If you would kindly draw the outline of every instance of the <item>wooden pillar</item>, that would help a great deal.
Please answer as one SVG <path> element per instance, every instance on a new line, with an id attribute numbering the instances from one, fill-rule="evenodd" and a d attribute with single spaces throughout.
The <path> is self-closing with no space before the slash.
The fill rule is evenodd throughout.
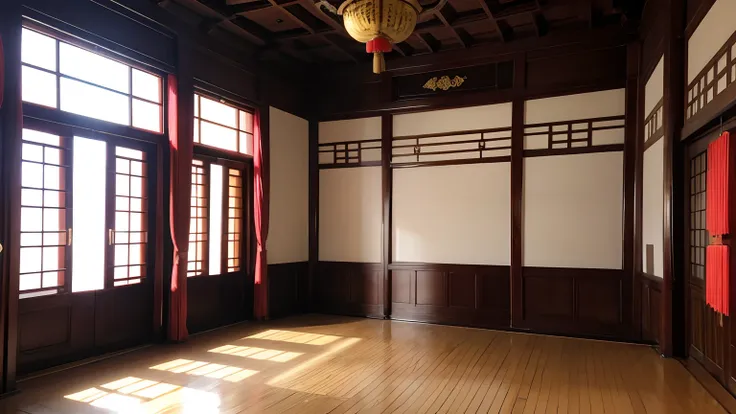
<path id="1" fill-rule="evenodd" d="M 622 291 L 622 319 L 624 324 L 630 327 L 629 336 L 633 339 L 641 339 L 641 312 L 640 297 L 641 289 L 638 281 L 636 260 L 641 257 L 641 238 L 638 233 L 642 227 L 635 226 L 635 218 L 641 216 L 641 212 L 635 215 L 635 209 L 639 208 L 641 201 L 641 193 L 636 191 L 637 184 L 641 179 L 641 174 L 637 174 L 637 166 L 640 158 L 638 153 L 642 140 L 638 133 L 640 126 L 640 104 L 639 77 L 641 49 L 639 43 L 632 43 L 627 46 L 627 71 L 626 92 L 624 166 L 624 211 L 623 269 L 624 273 Z"/>
<path id="2" fill-rule="evenodd" d="M 5 63 L 5 85 L 3 105 L 0 111 L 2 118 L 0 133 L 0 189 L 4 202 L 1 207 L 0 242 L 4 248 L 0 256 L 2 267 L 0 271 L 0 320 L 2 325 L 0 331 L 0 343 L 2 359 L 0 381 L 0 394 L 6 394 L 15 390 L 16 386 L 17 349 L 18 345 L 18 322 L 20 242 L 20 201 L 21 183 L 20 179 L 21 161 L 22 111 L 21 94 L 21 30 L 22 26 L 20 1 L 15 0 L 0 2 L 0 34 L 3 39 Z"/>
<path id="3" fill-rule="evenodd" d="M 308 218 L 309 234 L 309 249 L 308 290 L 308 311 L 315 311 L 315 281 L 317 276 L 319 251 L 318 241 L 319 219 L 319 168 L 318 151 L 319 123 L 315 121 L 309 121 L 309 172 L 308 183 L 309 189 L 308 204 L 309 214 Z"/>
<path id="4" fill-rule="evenodd" d="M 392 290 L 389 266 L 392 259 L 392 170 L 390 165 L 391 161 L 393 126 L 393 119 L 392 115 L 388 114 L 381 117 L 381 125 L 382 153 L 381 157 L 382 163 L 382 203 L 383 207 L 382 220 L 383 224 L 382 233 L 382 244 L 383 288 L 384 298 L 383 315 L 385 319 L 389 319 L 391 315 L 391 306 Z"/>
<path id="5" fill-rule="evenodd" d="M 516 97 L 512 103 L 511 169 L 511 266 L 510 276 L 511 314 L 510 327 L 523 327 L 524 316 L 523 311 L 523 283 L 522 278 L 523 250 L 523 154 L 525 101 L 522 97 L 526 78 L 526 54 L 520 54 L 514 58 L 514 88 Z"/>
<path id="6" fill-rule="evenodd" d="M 663 143 L 664 149 L 664 233 L 663 250 L 664 258 L 661 306 L 660 349 L 663 356 L 673 356 L 673 305 L 681 306 L 673 301 L 673 294 L 676 284 L 682 281 L 682 266 L 677 265 L 678 252 L 682 252 L 682 238 L 677 229 L 681 227 L 682 208 L 681 197 L 677 192 L 682 190 L 681 180 L 682 162 L 680 138 L 684 115 L 684 71 L 685 65 L 683 36 L 685 15 L 683 2 L 676 0 L 669 0 L 663 17 L 667 19 L 664 40 L 664 95 L 663 99 L 664 129 Z"/>

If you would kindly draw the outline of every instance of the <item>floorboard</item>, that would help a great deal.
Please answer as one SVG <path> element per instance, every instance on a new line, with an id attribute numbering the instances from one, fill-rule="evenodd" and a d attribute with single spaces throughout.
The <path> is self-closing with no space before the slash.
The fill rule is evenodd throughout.
<path id="1" fill-rule="evenodd" d="M 303 315 L 262 324 L 246 323 L 193 337 L 184 344 L 156 346 L 20 382 L 21 393 L 0 401 L 0 414 L 97 413 L 332 413 L 404 413 L 625 414 L 719 414 L 727 412 L 677 360 L 663 359 L 648 346 L 549 336 L 322 315 Z"/>

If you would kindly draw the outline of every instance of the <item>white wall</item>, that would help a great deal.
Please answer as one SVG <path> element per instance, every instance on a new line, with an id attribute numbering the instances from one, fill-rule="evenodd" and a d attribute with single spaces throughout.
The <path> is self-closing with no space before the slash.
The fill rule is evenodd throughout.
<path id="1" fill-rule="evenodd" d="M 653 266 L 654 276 L 663 277 L 663 260 L 664 220 L 663 216 L 664 202 L 664 140 L 660 139 L 645 151 L 643 159 L 642 222 L 642 272 L 647 270 L 646 245 L 654 244 L 654 261 Z"/>
<path id="2" fill-rule="evenodd" d="M 533 266 L 622 269 L 623 207 L 623 152 L 599 153 L 525 158 L 524 163 L 523 216 L 523 231 L 524 237 L 523 266 Z"/>
<path id="3" fill-rule="evenodd" d="M 525 102 L 525 124 L 533 124 L 612 116 L 625 115 L 625 88 L 611 90 L 531 100 Z"/>
<path id="4" fill-rule="evenodd" d="M 308 261 L 308 192 L 309 188 L 308 121 L 278 109 L 271 107 L 269 111 L 270 139 L 270 213 L 269 233 L 267 241 L 268 261 L 271 264 L 299 262 Z"/>
<path id="5" fill-rule="evenodd" d="M 664 82 L 664 56 L 662 56 L 654 70 L 647 81 L 645 87 L 645 96 L 644 117 L 648 116 L 652 111 L 658 102 L 663 98 Z"/>
<path id="6" fill-rule="evenodd" d="M 510 163 L 491 163 L 436 167 L 395 169 L 393 173 L 393 260 L 403 262 L 453 263 L 468 264 L 510 265 Z"/>
<path id="7" fill-rule="evenodd" d="M 319 261 L 329 261 L 381 263 L 382 231 L 382 179 L 380 167 L 359 167 L 355 168 L 327 169 L 319 172 Z"/>
<path id="8" fill-rule="evenodd" d="M 688 41 L 688 47 L 687 54 L 688 58 L 687 67 L 687 74 L 688 84 L 692 82 L 708 62 L 725 43 L 730 36 L 736 31 L 736 1 L 732 0 L 717 0 L 706 15 Z"/>
<path id="9" fill-rule="evenodd" d="M 381 139 L 381 117 L 373 117 L 371 118 L 363 118 L 324 122 L 319 122 L 319 143 L 329 143 L 351 141 L 357 141 Z"/>
<path id="10" fill-rule="evenodd" d="M 433 133 L 454 132 L 456 131 L 510 127 L 512 120 L 512 103 L 503 103 L 501 104 L 489 105 L 443 110 L 397 115 L 393 117 L 393 137 Z"/>

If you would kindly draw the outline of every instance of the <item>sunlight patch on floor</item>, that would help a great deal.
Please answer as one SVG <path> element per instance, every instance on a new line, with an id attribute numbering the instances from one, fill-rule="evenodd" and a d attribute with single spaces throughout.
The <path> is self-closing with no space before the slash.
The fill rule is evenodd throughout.
<path id="1" fill-rule="evenodd" d="M 232 345 L 226 345 L 209 350 L 208 352 L 245 357 L 260 360 L 267 360 L 275 362 L 287 362 L 304 354 L 303 353 L 297 352 L 291 352 L 253 347 L 248 347 Z"/>
<path id="2" fill-rule="evenodd" d="M 174 411 L 188 413 L 214 414 L 219 413 L 220 399 L 217 394 L 193 389 L 172 384 L 133 377 L 126 377 L 100 386 L 100 388 L 93 387 L 64 397 L 66 399 L 88 404 L 94 407 L 105 409 L 114 413 L 137 414 L 149 414 Z"/>
<path id="3" fill-rule="evenodd" d="M 229 382 L 239 382 L 258 373 L 259 371 L 201 361 L 196 361 L 184 359 L 177 359 L 150 367 L 150 369 L 175 373 L 184 373 L 188 375 L 201 376 L 218 379 L 222 379 Z"/>
<path id="4" fill-rule="evenodd" d="M 299 332 L 294 331 L 274 330 L 269 330 L 243 338 L 244 339 L 259 339 L 303 344 L 314 345 L 326 345 L 336 341 L 342 337 L 338 336 Z"/>

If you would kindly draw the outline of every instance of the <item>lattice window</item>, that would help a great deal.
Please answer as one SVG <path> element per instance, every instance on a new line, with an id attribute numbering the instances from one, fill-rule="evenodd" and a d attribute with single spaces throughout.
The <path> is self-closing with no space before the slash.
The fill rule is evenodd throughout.
<path id="1" fill-rule="evenodd" d="M 663 99 L 660 99 L 651 112 L 645 119 L 645 133 L 644 137 L 646 142 L 651 139 L 655 140 L 663 135 Z"/>
<path id="2" fill-rule="evenodd" d="M 162 81 L 161 77 L 138 69 L 27 28 L 22 29 L 22 96 L 24 101 L 105 121 L 160 133 L 163 119 Z"/>
<path id="3" fill-rule="evenodd" d="M 339 167 L 356 166 L 354 167 L 367 166 L 381 166 L 381 139 L 372 139 L 374 140 L 354 141 L 350 141 L 331 143 L 319 143 L 319 164 L 321 168 Z"/>
<path id="4" fill-rule="evenodd" d="M 242 221 L 243 217 L 243 190 L 242 171 L 230 168 L 228 172 L 228 215 L 227 248 L 227 272 L 235 272 L 241 270 L 242 240 L 242 231 L 243 225 Z"/>
<path id="5" fill-rule="evenodd" d="M 612 116 L 607 117 L 573 120 L 556 122 L 525 125 L 524 134 L 524 143 L 525 155 L 533 155 L 536 150 L 555 150 L 560 153 L 567 153 L 586 148 L 591 150 L 600 149 L 623 150 L 625 121 L 624 116 Z"/>
<path id="6" fill-rule="evenodd" d="M 475 130 L 393 137 L 392 143 L 392 165 L 416 165 L 438 163 L 460 163 L 479 162 L 508 161 L 511 153 L 511 127 Z"/>
<path id="7" fill-rule="evenodd" d="M 250 112 L 203 96 L 195 93 L 194 100 L 194 142 L 205 145 L 249 155 L 253 155 L 254 115 Z"/>
<path id="8" fill-rule="evenodd" d="M 207 170 L 203 162 L 199 160 L 193 160 L 192 171 L 191 199 L 190 208 L 190 221 L 189 244 L 187 275 L 189 277 L 205 274 L 207 262 L 208 242 L 208 199 Z"/>
<path id="9" fill-rule="evenodd" d="M 37 131 L 24 129 L 22 138 L 20 246 L 20 287 L 21 297 L 58 293 L 65 285 L 67 245 L 67 201 L 69 157 L 66 140 L 62 137 Z"/>
<path id="10" fill-rule="evenodd" d="M 148 199 L 146 186 L 147 178 L 147 165 L 144 152 L 122 147 L 115 147 L 115 223 L 110 235 L 114 249 L 113 274 L 113 285 L 117 286 L 140 283 L 142 279 L 146 277 L 146 253 L 148 233 L 147 212 Z"/>
<path id="11" fill-rule="evenodd" d="M 706 191 L 707 169 L 707 152 L 703 152 L 691 159 L 690 172 L 690 255 L 691 276 L 703 280 L 705 277 L 706 252 L 705 252 L 709 237 L 706 228 Z"/>
<path id="12" fill-rule="evenodd" d="M 736 33 L 734 33 L 689 85 L 686 91 L 687 99 L 687 104 L 685 110 L 686 118 L 690 118 L 700 111 L 716 97 L 733 84 L 736 80 Z"/>

